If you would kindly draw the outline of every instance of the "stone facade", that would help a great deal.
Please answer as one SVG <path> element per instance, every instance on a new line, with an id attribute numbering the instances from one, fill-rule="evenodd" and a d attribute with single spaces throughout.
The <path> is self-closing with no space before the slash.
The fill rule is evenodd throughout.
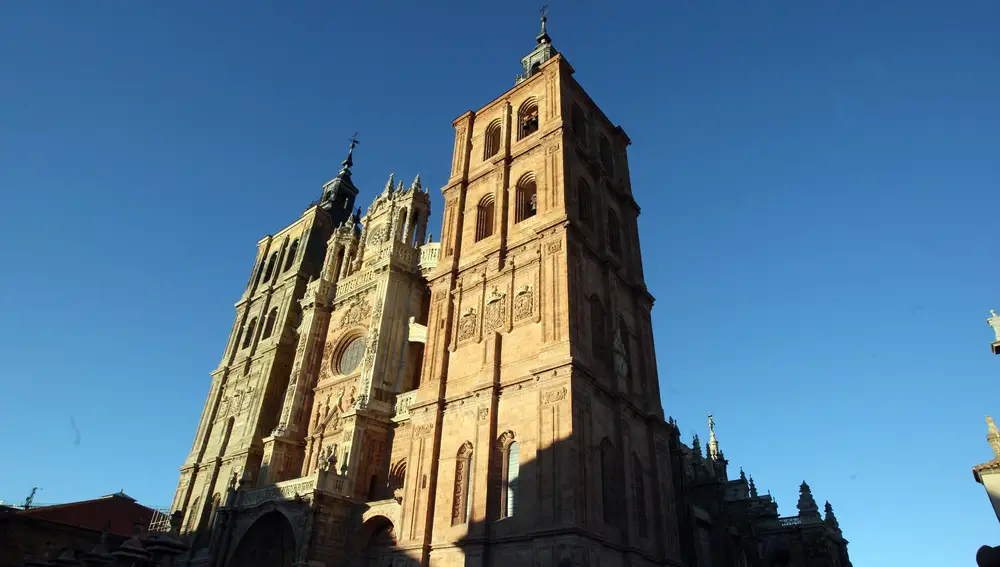
<path id="1" fill-rule="evenodd" d="M 180 532 L 192 542 L 183 565 L 328 565 L 455 566 L 532 564 L 541 567 L 683 565 L 689 544 L 678 511 L 689 504 L 675 477 L 682 474 L 675 427 L 663 419 L 651 325 L 652 298 L 644 283 L 637 224 L 639 208 L 632 196 L 626 150 L 630 139 L 604 115 L 574 79 L 572 67 L 551 45 L 544 19 L 535 49 L 522 59 L 523 70 L 514 87 L 480 109 L 458 116 L 439 243 L 424 242 L 431 201 L 417 179 L 408 187 L 391 179 L 363 216 L 351 213 L 358 191 L 350 180 L 354 143 L 338 177 L 324 186 L 321 201 L 275 236 L 262 239 L 248 288 L 236 306 L 237 316 L 223 362 L 215 372 L 192 452 L 183 466 L 173 509 L 184 514 Z"/>

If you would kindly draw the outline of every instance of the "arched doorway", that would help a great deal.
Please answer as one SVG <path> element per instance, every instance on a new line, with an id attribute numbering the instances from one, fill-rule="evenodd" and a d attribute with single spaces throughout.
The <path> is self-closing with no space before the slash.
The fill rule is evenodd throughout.
<path id="1" fill-rule="evenodd" d="M 235 551 L 228 562 L 229 567 L 291 567 L 294 559 L 295 542 L 293 530 L 287 519 L 280 512 L 272 511 L 260 517 L 243 535 Z"/>
<path id="2" fill-rule="evenodd" d="M 381 567 L 405 565 L 406 561 L 399 561 L 405 557 L 396 546 L 396 538 L 393 524 L 386 516 L 377 515 L 372 517 L 364 523 L 360 535 L 360 541 L 363 545 L 362 558 L 362 565 L 369 567 Z"/>

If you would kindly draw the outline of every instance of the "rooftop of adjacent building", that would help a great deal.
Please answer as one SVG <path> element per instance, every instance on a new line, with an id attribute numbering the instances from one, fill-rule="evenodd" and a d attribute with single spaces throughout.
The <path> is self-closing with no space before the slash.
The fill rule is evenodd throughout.
<path id="1" fill-rule="evenodd" d="M 160 520 L 165 521 L 169 512 L 167 508 L 151 507 L 140 504 L 132 497 L 120 490 L 115 493 L 88 500 L 57 504 L 6 504 L 0 500 L 0 512 L 96 531 L 106 530 L 110 534 L 127 537 L 133 533 L 133 525 L 138 522 L 143 526 L 151 526 Z"/>

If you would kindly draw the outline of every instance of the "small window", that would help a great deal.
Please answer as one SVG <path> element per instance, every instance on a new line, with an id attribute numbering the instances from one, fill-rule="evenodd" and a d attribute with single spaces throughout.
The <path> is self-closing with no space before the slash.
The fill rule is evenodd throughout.
<path id="1" fill-rule="evenodd" d="M 504 452 L 504 473 L 502 495 L 504 499 L 501 508 L 502 517 L 507 518 L 514 516 L 517 506 L 519 481 L 518 483 L 519 469 L 519 446 L 517 441 L 512 441 Z"/>
<path id="2" fill-rule="evenodd" d="M 601 443 L 600 448 L 600 468 L 602 491 L 602 505 L 603 519 L 605 523 L 610 524 L 614 522 L 617 509 L 617 504 L 614 499 L 614 480 L 613 469 L 614 465 L 613 446 L 606 437 Z"/>
<path id="3" fill-rule="evenodd" d="M 602 135 L 599 140 L 599 155 L 602 166 L 609 175 L 613 175 L 614 170 L 613 165 L 613 160 L 610 145 L 606 137 Z"/>
<path id="4" fill-rule="evenodd" d="M 284 266 L 283 271 L 289 270 L 293 264 L 295 260 L 299 244 L 299 240 L 295 239 L 290 245 L 286 254 L 286 260 Z"/>
<path id="5" fill-rule="evenodd" d="M 518 184 L 516 192 L 515 215 L 515 224 L 535 216 L 537 208 L 537 191 L 534 179 L 527 179 Z"/>
<path id="6" fill-rule="evenodd" d="M 256 327 L 257 321 L 256 317 L 250 321 L 247 327 L 247 331 L 244 337 L 244 341 L 242 347 L 245 348 L 249 347 L 253 339 L 255 329 Z"/>
<path id="7" fill-rule="evenodd" d="M 586 181 L 581 179 L 578 183 L 577 195 L 578 207 L 578 214 L 582 222 L 589 227 L 593 227 L 593 220 L 591 196 L 590 188 Z"/>
<path id="8" fill-rule="evenodd" d="M 501 124 L 499 120 L 495 120 L 494 122 L 490 123 L 485 132 L 484 155 L 484 160 L 491 158 L 499 153 L 501 144 Z"/>
<path id="9" fill-rule="evenodd" d="M 480 202 L 477 208 L 475 240 L 477 242 L 486 238 L 492 235 L 494 231 L 495 211 L 495 201 L 493 195 L 486 195 Z"/>
<path id="10" fill-rule="evenodd" d="M 636 516 L 636 523 L 639 537 L 645 539 L 648 533 L 645 496 L 644 477 L 641 462 L 636 454 L 633 454 L 633 491 L 634 505 Z"/>
<path id="11" fill-rule="evenodd" d="M 538 131 L 539 127 L 539 115 L 537 103 L 533 99 L 523 104 L 518 114 L 518 139 L 520 140 Z"/>
<path id="12" fill-rule="evenodd" d="M 608 210 L 608 242 L 609 248 L 612 253 L 617 255 L 621 254 L 621 247 L 620 226 L 618 218 L 614 211 Z"/>
<path id="13" fill-rule="evenodd" d="M 407 209 L 403 207 L 399 212 L 397 216 L 396 229 L 396 240 L 400 242 L 404 242 L 405 236 L 406 225 L 407 215 Z"/>
<path id="14" fill-rule="evenodd" d="M 583 112 L 577 104 L 573 104 L 571 111 L 571 125 L 574 135 L 583 147 L 587 148 L 587 129 L 586 120 Z"/>
<path id="15" fill-rule="evenodd" d="M 591 318 L 590 325 L 591 329 L 592 351 L 592 355 L 599 360 L 603 360 L 603 352 L 605 348 L 605 332 L 604 311 L 600 300 L 596 295 L 592 295 L 590 301 L 590 310 Z"/>
<path id="16" fill-rule="evenodd" d="M 336 253 L 336 256 L 334 272 L 330 275 L 330 279 L 334 281 L 338 280 L 342 271 L 345 253 L 345 248 L 341 245 Z"/>
<path id="17" fill-rule="evenodd" d="M 274 307 L 270 312 L 267 318 L 262 336 L 264 339 L 268 338 L 272 335 L 278 314 L 278 308 Z"/>
<path id="18" fill-rule="evenodd" d="M 338 372 L 342 375 L 347 375 L 354 371 L 359 366 L 365 351 L 366 345 L 366 338 L 362 336 L 355 338 L 345 347 L 340 356 L 337 366 Z"/>

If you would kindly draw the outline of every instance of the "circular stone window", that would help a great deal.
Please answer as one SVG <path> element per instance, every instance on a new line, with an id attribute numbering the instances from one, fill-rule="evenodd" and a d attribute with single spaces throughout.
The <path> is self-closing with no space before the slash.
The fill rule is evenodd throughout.
<path id="1" fill-rule="evenodd" d="M 337 371 L 344 376 L 354 371 L 359 365 L 363 357 L 366 346 L 366 338 L 363 336 L 352 339 L 343 349 L 337 362 L 336 367 Z"/>

